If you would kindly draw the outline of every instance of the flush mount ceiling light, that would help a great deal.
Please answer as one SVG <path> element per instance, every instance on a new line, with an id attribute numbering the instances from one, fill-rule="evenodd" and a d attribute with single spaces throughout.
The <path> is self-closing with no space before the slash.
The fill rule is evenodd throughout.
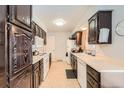
<path id="1" fill-rule="evenodd" d="M 55 20 L 54 19 L 53 23 L 58 26 L 62 26 L 66 23 L 65 20 L 64 20 L 60 18 Z"/>
<path id="2" fill-rule="evenodd" d="M 85 27 L 81 27 L 82 32 L 83 31 L 87 30 L 87 28 Z"/>

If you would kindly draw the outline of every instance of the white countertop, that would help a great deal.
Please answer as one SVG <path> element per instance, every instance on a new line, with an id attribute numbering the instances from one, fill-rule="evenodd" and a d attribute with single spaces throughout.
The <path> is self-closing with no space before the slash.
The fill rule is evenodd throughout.
<path id="1" fill-rule="evenodd" d="M 120 60 L 116 59 L 101 55 L 92 56 L 84 53 L 71 53 L 73 54 L 79 58 L 81 60 L 93 68 L 99 72 L 124 72 L 124 62 L 121 62 L 124 60 Z"/>
<path id="2" fill-rule="evenodd" d="M 47 55 L 51 52 L 47 52 L 47 53 L 40 54 L 35 56 L 33 56 L 33 60 L 32 64 L 34 64 L 39 61 L 43 58 L 45 58 L 43 57 Z"/>

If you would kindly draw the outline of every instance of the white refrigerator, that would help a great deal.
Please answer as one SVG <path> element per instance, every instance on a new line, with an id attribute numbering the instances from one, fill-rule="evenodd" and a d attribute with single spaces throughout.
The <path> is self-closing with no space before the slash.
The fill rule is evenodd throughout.
<path id="1" fill-rule="evenodd" d="M 66 61 L 69 65 L 70 63 L 70 53 L 73 48 L 76 48 L 76 42 L 77 41 L 73 40 L 68 39 L 66 43 Z"/>

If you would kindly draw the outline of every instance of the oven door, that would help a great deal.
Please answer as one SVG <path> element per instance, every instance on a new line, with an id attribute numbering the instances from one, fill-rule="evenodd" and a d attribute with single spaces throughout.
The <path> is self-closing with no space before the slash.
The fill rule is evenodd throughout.
<path id="1" fill-rule="evenodd" d="M 16 74 L 20 71 L 27 67 L 28 66 L 32 63 L 32 41 L 31 43 L 32 38 L 32 34 L 29 32 L 23 29 L 18 27 L 11 24 L 8 24 L 9 31 L 8 29 L 9 37 L 9 39 L 8 37 L 9 41 L 9 66 L 10 76 L 12 76 Z"/>

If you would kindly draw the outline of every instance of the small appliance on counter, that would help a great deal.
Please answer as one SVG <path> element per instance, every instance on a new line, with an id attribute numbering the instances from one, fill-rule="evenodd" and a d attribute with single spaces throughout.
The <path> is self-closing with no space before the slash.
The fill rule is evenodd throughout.
<path id="1" fill-rule="evenodd" d="M 83 52 L 83 49 L 80 47 L 76 48 L 74 48 L 70 51 L 76 53 Z"/>
<path id="2" fill-rule="evenodd" d="M 39 51 L 35 50 L 33 53 L 33 56 L 35 56 L 39 55 Z"/>

